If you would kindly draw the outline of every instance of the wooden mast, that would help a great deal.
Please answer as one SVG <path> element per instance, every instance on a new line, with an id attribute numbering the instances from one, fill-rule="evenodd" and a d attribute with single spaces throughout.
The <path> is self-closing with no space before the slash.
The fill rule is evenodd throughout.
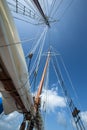
<path id="1" fill-rule="evenodd" d="M 42 90 L 45 77 L 48 65 L 50 58 L 50 52 L 49 50 L 48 54 L 45 66 L 43 72 L 41 80 L 39 86 L 37 94 L 35 98 L 35 108 L 37 111 L 38 107 L 39 103 L 40 105 L 40 97 Z"/>

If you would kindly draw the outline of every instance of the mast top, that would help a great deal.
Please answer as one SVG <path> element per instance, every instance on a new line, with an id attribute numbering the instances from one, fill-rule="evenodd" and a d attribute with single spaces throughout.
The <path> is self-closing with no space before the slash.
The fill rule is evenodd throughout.
<path id="1" fill-rule="evenodd" d="M 48 19 L 46 15 L 45 15 L 43 10 L 38 0 L 33 0 L 33 1 L 40 13 L 44 20 L 46 25 L 49 27 L 50 27 L 50 24 Z"/>

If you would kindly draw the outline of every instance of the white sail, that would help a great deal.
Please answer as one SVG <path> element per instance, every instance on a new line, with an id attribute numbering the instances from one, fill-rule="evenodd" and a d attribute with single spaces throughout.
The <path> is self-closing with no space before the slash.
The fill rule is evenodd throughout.
<path id="1" fill-rule="evenodd" d="M 23 52 L 22 48 L 20 44 L 16 44 L 15 46 L 15 43 L 20 42 L 20 40 L 14 23 L 13 18 L 10 11 L 8 6 L 6 2 L 6 0 L 0 0 L 0 47 L 0 56 L 3 61 L 4 64 L 13 82 L 16 89 L 17 90 L 24 105 L 28 112 L 30 109 L 30 108 L 33 104 L 33 100 L 31 95 L 29 91 L 29 87 L 28 74 L 27 68 Z M 14 99 L 5 91 L 2 92 L 3 99 L 3 103 L 5 114 L 9 114 L 9 113 L 14 111 L 18 109 L 17 108 Z M 0 90 L 4 89 L 3 85 L 0 81 Z M 2 47 L 3 46 L 5 47 Z"/>

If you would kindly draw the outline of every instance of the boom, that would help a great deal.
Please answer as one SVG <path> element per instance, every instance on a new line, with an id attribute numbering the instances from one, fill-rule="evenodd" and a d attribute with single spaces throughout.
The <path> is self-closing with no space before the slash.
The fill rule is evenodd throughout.
<path id="1" fill-rule="evenodd" d="M 34 3 L 42 16 L 47 26 L 50 27 L 50 23 L 49 23 L 48 19 L 44 13 L 38 0 L 33 0 Z"/>

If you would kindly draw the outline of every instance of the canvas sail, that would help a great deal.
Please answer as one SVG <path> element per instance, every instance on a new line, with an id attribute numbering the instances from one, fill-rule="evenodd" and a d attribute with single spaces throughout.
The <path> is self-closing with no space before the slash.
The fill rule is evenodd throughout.
<path id="1" fill-rule="evenodd" d="M 5 0 L 0 0 L 0 42 L 0 58 L 3 63 L 5 68 L 11 79 L 18 93 L 19 94 L 22 101 L 24 105 L 28 112 L 30 109 L 30 108 L 33 104 L 33 100 L 31 95 L 29 91 L 29 87 L 28 74 L 27 68 L 23 52 L 22 48 L 20 44 L 16 45 L 14 44 L 21 41 L 20 40 L 12 17 L 7 4 Z M 3 100 L 3 105 L 5 113 L 5 114 L 9 114 L 9 113 L 14 111 L 17 110 L 19 111 L 16 105 L 16 101 L 14 101 L 14 98 L 4 89 L 4 85 L 2 81 L 0 81 L 0 91 L 2 92 Z M 10 87 L 12 87 L 11 85 Z"/>

